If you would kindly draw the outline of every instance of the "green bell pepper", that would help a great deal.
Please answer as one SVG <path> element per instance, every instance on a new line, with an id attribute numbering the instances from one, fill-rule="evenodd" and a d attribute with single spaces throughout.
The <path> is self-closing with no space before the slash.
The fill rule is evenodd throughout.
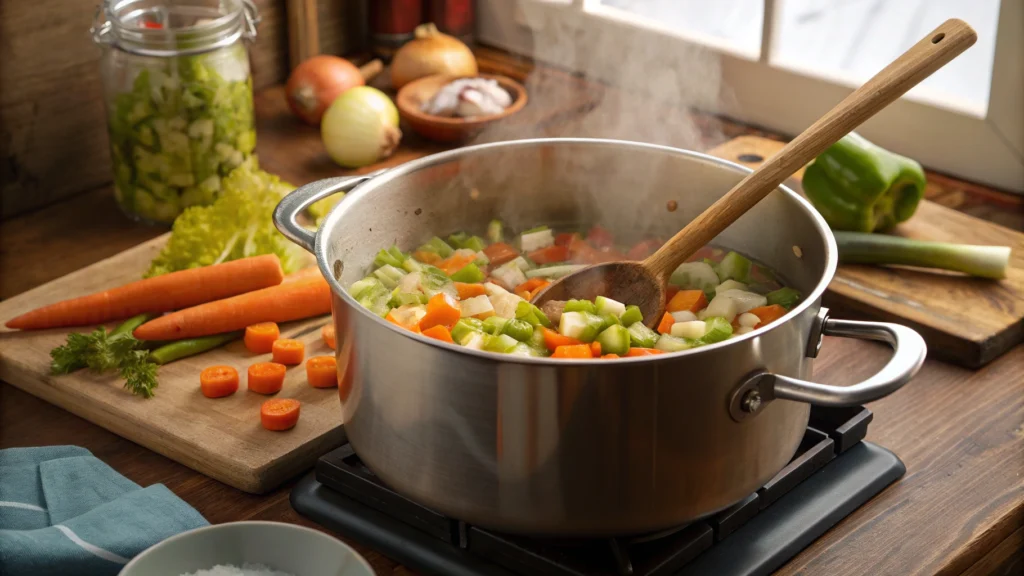
<path id="1" fill-rule="evenodd" d="M 854 133 L 850 133 L 819 156 L 807 167 L 803 179 L 803 189 L 808 198 L 834 230 L 869 232 L 885 230 L 910 218 L 915 211 L 923 195 L 926 181 L 922 167 L 918 162 L 883 149 Z"/>

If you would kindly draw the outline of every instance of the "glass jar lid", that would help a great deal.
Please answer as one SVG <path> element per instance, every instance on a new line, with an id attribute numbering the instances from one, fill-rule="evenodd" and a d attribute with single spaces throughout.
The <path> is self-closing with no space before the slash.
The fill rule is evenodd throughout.
<path id="1" fill-rule="evenodd" d="M 95 42 L 102 45 L 110 45 L 127 52 L 147 56 L 164 57 L 195 54 L 212 51 L 232 44 L 240 39 L 253 40 L 256 36 L 256 27 L 259 22 L 258 11 L 252 0 L 104 0 L 97 8 L 95 21 L 91 31 Z"/>

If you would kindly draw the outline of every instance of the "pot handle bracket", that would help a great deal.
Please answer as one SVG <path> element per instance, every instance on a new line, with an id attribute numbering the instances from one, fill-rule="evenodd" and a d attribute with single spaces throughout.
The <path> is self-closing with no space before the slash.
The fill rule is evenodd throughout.
<path id="1" fill-rule="evenodd" d="M 756 414 L 772 399 L 783 399 L 809 403 L 814 405 L 834 407 L 856 406 L 885 397 L 899 389 L 918 372 L 925 359 L 927 347 L 922 337 L 915 331 L 905 326 L 889 323 L 841 320 L 828 318 L 827 309 L 822 308 L 817 322 L 821 332 L 812 335 L 807 352 L 813 358 L 820 347 L 821 336 L 827 335 L 881 341 L 893 347 L 893 356 L 881 370 L 869 378 L 849 386 L 838 386 L 816 383 L 767 372 L 755 373 L 736 389 L 730 400 L 729 411 L 734 420 L 740 421 Z"/>
<path id="2" fill-rule="evenodd" d="M 378 174 L 378 172 L 371 175 L 328 178 L 302 186 L 291 192 L 282 199 L 274 210 L 273 218 L 275 225 L 282 234 L 308 251 L 314 253 L 316 234 L 302 225 L 298 220 L 298 216 L 316 202 L 338 193 L 347 193 L 360 184 Z"/>

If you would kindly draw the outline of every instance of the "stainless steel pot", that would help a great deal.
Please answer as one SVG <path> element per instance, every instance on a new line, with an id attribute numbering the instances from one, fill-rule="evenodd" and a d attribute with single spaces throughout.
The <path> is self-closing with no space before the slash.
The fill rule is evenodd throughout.
<path id="1" fill-rule="evenodd" d="M 404 331 L 364 310 L 344 289 L 365 274 L 379 248 L 395 243 L 408 249 L 435 234 L 478 228 L 495 216 L 520 229 L 539 223 L 599 222 L 625 240 L 671 235 L 742 178 L 748 169 L 699 153 L 631 142 L 577 139 L 541 139 L 472 146 L 423 158 L 371 177 L 333 178 L 302 187 L 280 202 L 274 218 L 282 232 L 312 252 L 332 286 L 343 421 L 351 444 L 369 468 L 396 491 L 444 514 L 497 530 L 546 535 L 616 535 L 646 532 L 688 522 L 730 506 L 763 485 L 793 457 L 807 425 L 810 403 L 834 406 L 855 405 L 883 397 L 906 383 L 922 365 L 927 348 L 918 333 L 899 325 L 829 319 L 819 301 L 836 268 L 836 245 L 822 217 L 800 196 L 781 186 L 715 241 L 768 264 L 807 297 L 776 326 L 718 344 L 671 355 L 604 361 L 562 361 L 540 358 L 511 358 L 463 349 Z M 885 341 L 896 353 L 876 376 L 849 387 L 807 382 L 823 334 Z M 295 217 L 314 201 L 342 191 L 348 192 L 315 234 L 300 226 Z M 672 199 L 679 208 L 659 210 Z"/>

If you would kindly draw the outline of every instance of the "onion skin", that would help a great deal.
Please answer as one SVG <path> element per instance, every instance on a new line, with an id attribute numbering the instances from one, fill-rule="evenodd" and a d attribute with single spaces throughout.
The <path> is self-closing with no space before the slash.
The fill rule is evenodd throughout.
<path id="1" fill-rule="evenodd" d="M 397 108 L 385 94 L 374 88 L 364 86 L 350 89 L 335 100 L 325 113 L 321 125 L 321 137 L 329 156 L 342 167 L 356 168 L 372 164 L 392 154 L 399 144 L 402 134 L 398 127 L 399 119 Z"/>
<path id="2" fill-rule="evenodd" d="M 391 66 L 391 79 L 393 87 L 397 90 L 410 82 L 423 77 L 436 74 L 445 74 L 465 77 L 478 75 L 478 66 L 475 57 L 470 49 L 461 41 L 451 36 L 439 32 L 434 24 L 428 23 L 416 27 L 415 38 L 401 47 L 394 56 Z"/>
<path id="3" fill-rule="evenodd" d="M 359 69 L 349 61 L 333 55 L 317 55 L 303 62 L 294 69 L 286 85 L 286 99 L 291 110 L 306 123 L 314 126 L 318 125 L 330 104 L 346 91 L 354 87 L 361 86 L 376 73 L 380 71 L 381 63 L 376 60 Z"/>

